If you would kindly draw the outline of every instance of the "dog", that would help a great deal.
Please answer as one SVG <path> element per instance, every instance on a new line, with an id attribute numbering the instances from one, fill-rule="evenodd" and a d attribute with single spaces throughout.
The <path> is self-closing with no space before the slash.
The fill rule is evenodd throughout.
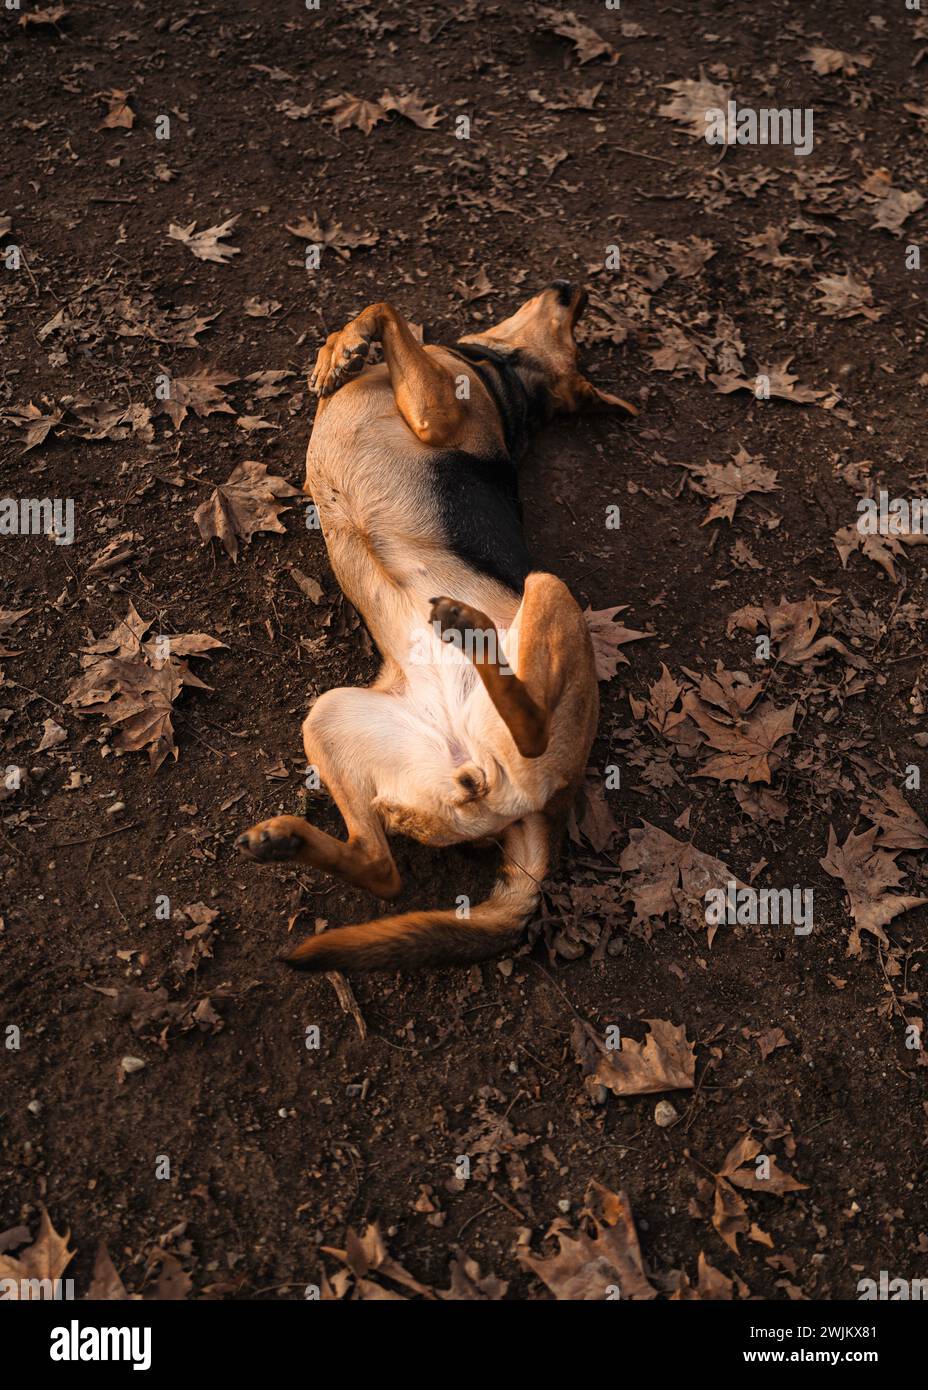
<path id="1" fill-rule="evenodd" d="M 302 942 L 285 960 L 302 969 L 352 971 L 475 962 L 515 948 L 534 909 L 584 771 L 598 722 L 598 689 L 591 638 L 580 608 L 559 577 L 533 569 L 523 536 L 516 467 L 533 432 L 555 413 L 591 407 L 636 415 L 631 404 L 596 387 L 580 373 L 574 329 L 587 300 L 584 289 L 557 280 L 502 322 L 447 346 L 423 345 L 392 303 L 373 304 L 324 342 L 308 384 L 319 400 L 306 458 L 305 490 L 316 506 L 334 575 L 346 596 L 363 616 L 384 663 L 372 687 L 332 689 L 317 697 L 302 726 L 304 751 L 343 814 L 348 840 L 335 839 L 299 816 L 283 815 L 258 823 L 237 839 L 241 850 L 259 863 L 291 862 L 314 866 L 387 900 L 398 896 L 402 883 L 386 836 L 398 832 L 430 846 L 501 840 L 502 869 L 487 899 L 469 908 L 412 912 L 330 930 Z M 373 344 L 381 346 L 383 362 L 367 363 Z"/>

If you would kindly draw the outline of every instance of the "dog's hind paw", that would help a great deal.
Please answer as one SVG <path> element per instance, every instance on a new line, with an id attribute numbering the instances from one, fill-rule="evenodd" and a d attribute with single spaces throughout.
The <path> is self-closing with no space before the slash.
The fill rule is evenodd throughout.
<path id="1" fill-rule="evenodd" d="M 293 828 L 294 817 L 278 817 L 259 823 L 236 838 L 236 845 L 247 856 L 260 863 L 286 862 L 299 858 L 305 844 L 304 837 Z"/>
<path id="2" fill-rule="evenodd" d="M 438 624 L 443 640 L 451 640 L 446 634 L 457 633 L 463 637 L 475 633 L 487 633 L 493 630 L 493 623 L 487 615 L 461 602 L 444 596 L 431 599 L 430 623 Z"/>

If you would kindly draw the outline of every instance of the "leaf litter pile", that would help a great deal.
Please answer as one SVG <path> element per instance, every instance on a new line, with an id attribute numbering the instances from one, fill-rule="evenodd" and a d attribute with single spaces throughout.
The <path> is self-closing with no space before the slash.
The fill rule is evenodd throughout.
<path id="1" fill-rule="evenodd" d="M 0 272 L 0 493 L 74 500 L 75 537 L 2 535 L 0 633 L 3 1108 L 0 1129 L 0 1277 L 74 1277 L 79 1296 L 125 1299 L 300 1297 L 310 1282 L 328 1299 L 850 1298 L 875 1266 L 925 1273 L 928 1076 L 921 1044 L 928 917 L 925 535 L 909 520 L 882 534 L 857 528 L 860 499 L 926 497 L 924 295 L 908 255 L 925 235 L 928 21 L 916 12 L 776 4 L 728 16 L 698 0 L 683 27 L 671 5 L 482 7 L 339 7 L 323 19 L 241 4 L 216 24 L 196 8 L 157 18 L 109 6 L 32 8 L 5 17 L 0 62 L 16 96 L 0 193 L 0 258 L 17 247 L 20 267 Z M 257 818 L 296 810 L 341 836 L 335 808 L 307 786 L 298 725 L 315 694 L 371 680 L 377 661 L 360 618 L 338 593 L 300 491 L 312 406 L 304 382 L 320 342 L 366 303 L 390 295 L 432 342 L 491 324 L 556 274 L 588 284 L 591 305 L 579 331 L 590 377 L 640 404 L 633 425 L 593 417 L 552 425 L 524 465 L 528 536 L 540 565 L 563 575 L 585 609 L 596 652 L 603 715 L 563 861 L 515 959 L 422 977 L 296 980 L 275 963 L 288 938 L 376 913 L 365 896 L 300 868 L 261 871 L 237 859 L 234 836 Z M 404 910 L 486 892 L 496 869 L 492 850 L 430 850 L 397 841 Z M 814 151 L 706 144 L 703 111 L 731 100 L 815 109 Z M 706 919 L 707 890 L 813 890 L 813 930 Z"/>

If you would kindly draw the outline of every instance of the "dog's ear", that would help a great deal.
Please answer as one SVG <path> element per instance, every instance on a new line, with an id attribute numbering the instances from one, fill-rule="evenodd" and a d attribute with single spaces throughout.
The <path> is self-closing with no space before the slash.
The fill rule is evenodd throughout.
<path id="1" fill-rule="evenodd" d="M 589 381 L 578 372 L 575 372 L 559 383 L 554 393 L 555 402 L 558 408 L 571 412 L 582 410 L 617 411 L 630 416 L 637 416 L 639 412 L 638 408 L 625 400 L 602 390 Z"/>
<path id="2" fill-rule="evenodd" d="M 599 388 L 582 376 L 578 376 L 577 388 L 579 395 L 578 409 L 606 411 L 618 411 L 633 417 L 639 414 L 638 408 L 625 400 Z"/>

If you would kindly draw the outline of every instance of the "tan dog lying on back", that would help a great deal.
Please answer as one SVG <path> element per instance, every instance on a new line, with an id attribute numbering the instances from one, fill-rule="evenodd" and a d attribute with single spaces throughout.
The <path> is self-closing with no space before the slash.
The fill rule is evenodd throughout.
<path id="1" fill-rule="evenodd" d="M 360 970 L 476 961 L 514 947 L 535 905 L 568 809 L 585 769 L 597 722 L 598 692 L 590 637 L 580 609 L 561 580 L 532 569 L 522 536 L 515 466 L 532 430 L 558 409 L 572 411 L 587 405 L 633 411 L 625 402 L 601 392 L 579 374 L 573 330 L 587 296 L 566 282 L 556 282 L 505 321 L 452 347 L 421 346 L 398 311 L 385 302 L 368 307 L 320 350 L 310 384 L 321 397 L 307 453 L 305 490 L 316 504 L 335 577 L 364 619 L 385 663 L 373 687 L 332 689 L 315 700 L 302 727 L 305 752 L 344 815 L 348 839 L 339 841 L 296 816 L 279 816 L 260 823 L 239 838 L 239 846 L 258 862 L 292 861 L 315 866 L 388 900 L 402 889 L 386 833 L 402 833 L 431 846 L 498 838 L 504 851 L 500 875 L 489 897 L 461 918 L 454 909 L 414 912 L 336 929 L 303 942 L 287 959 L 303 969 Z M 384 364 L 365 365 L 374 342 L 382 344 Z"/>

